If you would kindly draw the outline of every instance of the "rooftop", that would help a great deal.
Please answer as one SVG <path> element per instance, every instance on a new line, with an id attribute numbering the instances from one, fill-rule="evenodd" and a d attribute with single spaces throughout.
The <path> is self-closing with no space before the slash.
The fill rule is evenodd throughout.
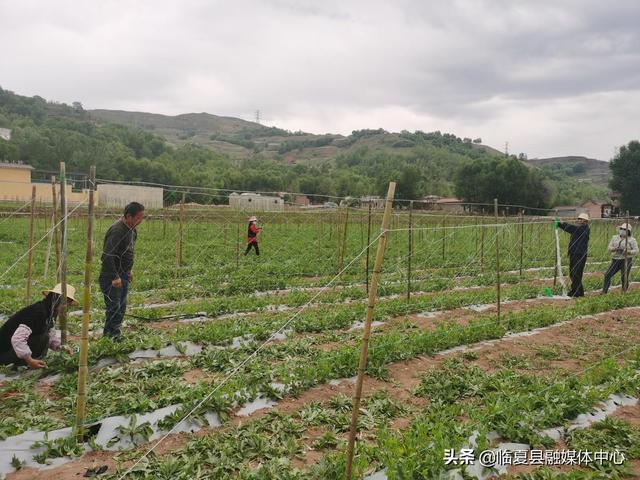
<path id="1" fill-rule="evenodd" d="M 33 170 L 35 169 L 29 165 L 24 164 L 20 163 L 12 163 L 0 162 L 0 168 L 24 169 Z"/>

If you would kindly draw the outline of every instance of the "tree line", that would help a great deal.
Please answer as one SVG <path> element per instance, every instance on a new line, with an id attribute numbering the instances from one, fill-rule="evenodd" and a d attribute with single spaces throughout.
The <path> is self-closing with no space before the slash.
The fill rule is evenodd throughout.
<path id="1" fill-rule="evenodd" d="M 438 132 L 403 132 L 399 134 L 403 148 L 374 148 L 357 142 L 370 137 L 389 134 L 381 129 L 355 131 L 342 142 L 345 146 L 329 161 L 307 162 L 290 165 L 281 158 L 266 158 L 257 153 L 244 160 L 238 160 L 196 144 L 172 146 L 162 137 L 139 128 L 97 121 L 76 102 L 72 105 L 50 102 L 40 97 L 24 97 L 0 88 L 0 127 L 12 129 L 11 141 L 0 140 L 0 161 L 23 161 L 38 170 L 56 171 L 60 161 L 65 161 L 69 172 L 87 172 L 90 165 L 96 165 L 101 179 L 136 181 L 215 188 L 231 190 L 301 192 L 320 195 L 343 196 L 384 195 L 389 181 L 394 180 L 398 183 L 396 197 L 404 199 L 419 199 L 426 195 L 457 196 L 465 201 L 487 203 L 497 196 L 503 203 L 522 204 L 544 209 L 558 203 L 571 204 L 603 196 L 603 190 L 574 179 L 564 171 L 551 172 L 527 166 L 514 156 L 501 157 L 490 154 L 451 134 Z M 623 201 L 635 209 L 638 196 L 624 194 L 630 188 L 636 188 L 628 173 L 639 161 L 626 159 L 638 155 L 637 141 L 619 152 L 622 158 L 611 162 L 615 188 L 623 191 Z M 312 141 L 289 141 L 282 150 L 327 144 L 331 136 L 322 136 Z M 212 197 L 210 201 L 225 202 L 224 197 Z M 282 131 L 275 129 L 273 134 L 280 135 Z M 619 172 L 625 172 L 623 182 Z"/>

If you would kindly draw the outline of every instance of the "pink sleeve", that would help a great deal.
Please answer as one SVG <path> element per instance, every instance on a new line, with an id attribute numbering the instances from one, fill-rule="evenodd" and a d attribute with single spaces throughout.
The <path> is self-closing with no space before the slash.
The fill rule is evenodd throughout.
<path id="1" fill-rule="evenodd" d="M 15 331 L 11 338 L 11 343 L 14 350 L 18 358 L 23 359 L 28 358 L 32 353 L 27 343 L 27 341 L 32 332 L 32 330 L 27 326 L 21 323 Z"/>
<path id="2" fill-rule="evenodd" d="M 61 344 L 61 330 L 51 329 L 49 332 L 49 347 L 54 350 L 58 350 L 60 348 Z"/>

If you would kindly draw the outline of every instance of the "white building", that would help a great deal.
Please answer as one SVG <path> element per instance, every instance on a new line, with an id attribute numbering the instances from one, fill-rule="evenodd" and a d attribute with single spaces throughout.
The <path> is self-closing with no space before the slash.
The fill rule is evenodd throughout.
<path id="1" fill-rule="evenodd" d="M 229 195 L 229 206 L 235 209 L 247 211 L 284 211 L 284 200 L 279 197 L 263 196 L 256 193 L 245 193 L 239 194 L 234 192 Z"/>
<path id="2" fill-rule="evenodd" d="M 163 188 L 115 184 L 100 184 L 97 186 L 98 200 L 100 206 L 124 208 L 128 203 L 135 201 L 142 204 L 147 209 L 159 209 L 163 208 Z"/>
<path id="3" fill-rule="evenodd" d="M 2 139 L 8 141 L 11 139 L 11 130 L 6 128 L 0 128 L 0 139 Z"/>

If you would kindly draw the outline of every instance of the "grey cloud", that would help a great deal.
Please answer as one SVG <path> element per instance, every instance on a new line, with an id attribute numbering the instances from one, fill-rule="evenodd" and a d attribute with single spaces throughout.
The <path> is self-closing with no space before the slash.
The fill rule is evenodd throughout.
<path id="1" fill-rule="evenodd" d="M 247 115 L 259 107 L 266 117 L 276 118 L 288 125 L 300 121 L 298 128 L 314 127 L 328 132 L 386 109 L 389 125 L 421 124 L 423 118 L 425 127 L 447 125 L 457 133 L 486 124 L 509 125 L 508 117 L 523 106 L 545 113 L 550 105 L 567 105 L 614 92 L 636 99 L 640 86 L 640 31 L 636 26 L 640 5 L 632 0 L 609 3 L 591 0 L 537 1 L 504 0 L 427 2 L 417 0 L 385 1 L 240 0 L 236 2 L 198 0 L 129 2 L 118 0 L 94 2 L 24 0 L 0 3 L 0 43 L 12 46 L 10 55 L 0 58 L 1 86 L 26 94 L 36 94 L 62 101 L 81 100 L 87 107 L 144 109 L 173 114 L 201 110 L 224 115 Z M 620 133 L 611 131 L 602 141 L 616 142 Z M 574 135 L 575 154 L 586 153 Z M 599 119 L 590 118 L 582 129 L 586 131 Z M 540 151 L 560 142 L 555 136 Z M 352 125 L 358 128 L 386 125 Z M 598 101 L 594 108 L 606 108 Z M 585 148 L 595 148 L 585 140 Z"/>

